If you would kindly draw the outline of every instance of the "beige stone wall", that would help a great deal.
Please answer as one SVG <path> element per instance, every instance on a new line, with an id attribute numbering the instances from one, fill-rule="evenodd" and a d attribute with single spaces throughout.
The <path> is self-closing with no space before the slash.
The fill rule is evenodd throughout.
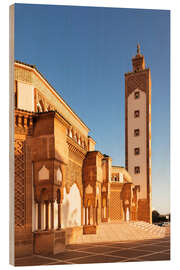
<path id="1" fill-rule="evenodd" d="M 128 97 L 128 171 L 132 177 L 134 185 L 140 185 L 140 198 L 146 198 L 147 196 L 147 146 L 146 125 L 147 121 L 146 116 L 146 95 L 144 91 L 140 91 L 140 98 L 136 99 L 134 97 L 134 92 L 131 93 Z M 138 118 L 134 118 L 134 111 L 139 109 L 140 113 L 140 117 Z M 134 171 L 134 167 L 139 165 L 140 169 L 140 173 L 135 175 Z M 140 149 L 140 154 L 138 155 L 134 155 L 134 148 L 138 147 L 141 148 Z M 138 136 L 134 136 L 134 129 L 136 129 L 139 128 L 140 130 L 140 135 Z"/>
<path id="2" fill-rule="evenodd" d="M 54 127 L 55 145 L 55 158 L 56 158 L 67 164 L 68 162 L 68 152 L 69 152 L 67 143 L 66 142 L 66 128 L 61 122 L 56 119 L 54 119 Z"/>
<path id="3" fill-rule="evenodd" d="M 18 94 L 17 99 L 18 108 L 21 109 L 29 111 L 34 111 L 34 89 L 33 85 L 19 81 L 18 80 L 17 86 L 18 90 Z"/>
<path id="4" fill-rule="evenodd" d="M 118 175 L 118 176 L 121 181 L 122 177 L 123 179 L 124 184 L 126 182 L 132 182 L 132 178 L 130 174 L 129 174 L 125 168 L 118 166 L 112 166 L 111 171 L 111 180 L 113 175 Z"/>
<path id="5" fill-rule="evenodd" d="M 89 130 L 79 118 L 72 110 L 63 100 L 59 95 L 55 93 L 55 92 L 48 84 L 39 74 L 37 71 L 30 67 L 28 67 L 22 64 L 17 64 L 16 62 L 15 67 L 15 80 L 23 82 L 32 84 L 34 88 L 36 88 L 42 95 L 46 97 L 47 101 L 54 107 L 55 107 L 58 112 L 73 126 L 78 130 L 86 137 L 88 136 L 88 132 Z"/>

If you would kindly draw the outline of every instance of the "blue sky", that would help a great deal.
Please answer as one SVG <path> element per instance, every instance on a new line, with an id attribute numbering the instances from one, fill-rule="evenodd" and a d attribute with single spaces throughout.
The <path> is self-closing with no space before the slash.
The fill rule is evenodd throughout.
<path id="1" fill-rule="evenodd" d="M 96 149 L 111 156 L 113 160 L 113 165 L 119 165 L 124 166 L 125 158 L 124 131 L 124 73 L 132 70 L 131 59 L 136 53 L 136 48 L 138 41 L 141 46 L 141 52 L 145 55 L 146 66 L 151 68 L 152 90 L 152 193 L 153 201 L 152 206 L 161 213 L 169 213 L 170 179 L 170 12 L 166 10 L 155 10 L 108 8 L 77 7 L 63 6 L 33 5 L 16 4 L 15 13 L 15 59 L 31 64 L 35 64 L 40 71 L 86 124 L 91 130 L 90 134 L 96 141 Z"/>

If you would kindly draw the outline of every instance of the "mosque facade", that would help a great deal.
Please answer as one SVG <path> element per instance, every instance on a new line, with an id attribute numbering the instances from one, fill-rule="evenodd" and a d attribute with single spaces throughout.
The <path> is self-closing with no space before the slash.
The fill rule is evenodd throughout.
<path id="1" fill-rule="evenodd" d="M 85 124 L 34 66 L 17 61 L 14 64 L 14 199 L 15 257 L 37 254 L 55 254 L 62 250 L 69 243 L 75 243 L 77 237 L 82 234 L 96 234 L 100 224 L 104 222 L 127 222 L 141 220 L 151 223 L 151 89 L 150 70 L 145 68 L 144 56 L 140 54 L 140 50 L 138 46 L 137 55 L 132 59 L 133 71 L 125 75 L 125 118 L 126 128 L 125 132 L 126 144 L 126 168 L 119 166 L 112 166 L 112 158 L 95 149 L 96 142 L 89 135 L 89 129 Z"/>

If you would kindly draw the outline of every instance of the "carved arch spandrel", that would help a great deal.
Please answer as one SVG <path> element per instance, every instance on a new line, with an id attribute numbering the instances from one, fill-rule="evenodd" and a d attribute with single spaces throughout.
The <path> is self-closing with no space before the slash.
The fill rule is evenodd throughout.
<path id="1" fill-rule="evenodd" d="M 139 75 L 134 75 L 130 76 L 127 80 L 127 95 L 129 96 L 135 89 L 139 89 L 145 92 L 146 92 L 146 74 L 141 74 Z"/>

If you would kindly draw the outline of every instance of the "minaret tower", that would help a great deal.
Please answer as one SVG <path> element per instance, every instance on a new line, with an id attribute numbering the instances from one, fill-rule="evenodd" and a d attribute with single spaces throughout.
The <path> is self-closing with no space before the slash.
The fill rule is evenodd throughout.
<path id="1" fill-rule="evenodd" d="M 137 52 L 136 56 L 132 58 L 133 71 L 125 74 L 125 156 L 126 168 L 131 175 L 135 185 L 140 185 L 140 191 L 138 205 L 138 220 L 141 220 L 152 223 L 152 217 L 151 202 L 152 198 L 151 194 L 152 190 L 151 183 L 151 80 L 150 69 L 145 67 L 145 63 L 144 56 L 140 52 L 140 46 L 138 43 L 137 48 Z"/>

